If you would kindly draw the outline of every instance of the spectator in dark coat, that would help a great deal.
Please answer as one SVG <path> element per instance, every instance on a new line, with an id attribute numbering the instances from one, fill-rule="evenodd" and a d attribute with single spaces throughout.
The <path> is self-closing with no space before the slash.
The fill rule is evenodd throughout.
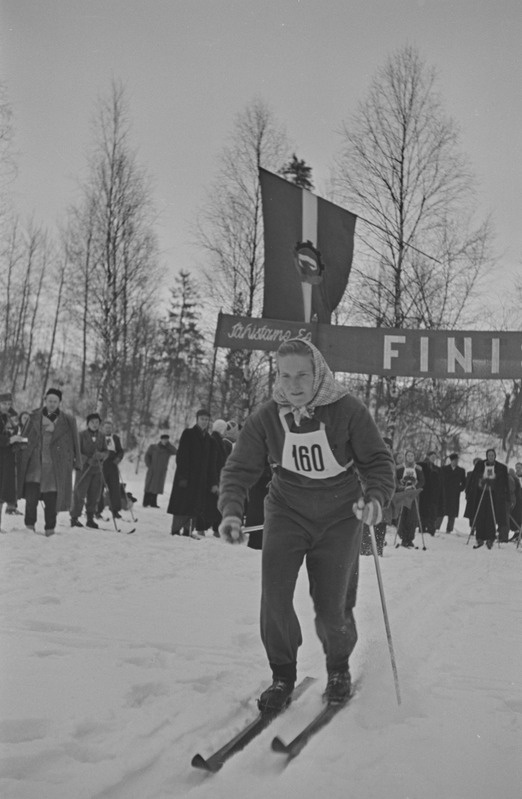
<path id="1" fill-rule="evenodd" d="M 458 465 L 459 457 L 457 453 L 452 453 L 449 458 L 450 463 L 442 467 L 444 494 L 444 501 L 443 516 L 447 516 L 446 534 L 453 532 L 455 519 L 459 516 L 460 498 L 461 493 L 465 490 L 466 484 L 466 474 L 464 469 Z"/>
<path id="2" fill-rule="evenodd" d="M 424 460 L 420 465 L 422 469 L 424 477 L 424 486 L 419 498 L 419 509 L 424 531 L 433 536 L 439 528 L 444 512 L 444 493 L 442 469 L 436 464 L 437 456 L 436 452 L 430 450 Z"/>
<path id="3" fill-rule="evenodd" d="M 227 421 L 220 419 L 213 422 L 211 437 L 214 447 L 213 456 L 215 459 L 215 469 L 219 483 L 219 478 L 223 467 L 228 457 L 232 450 L 232 443 L 224 437 L 227 431 Z M 207 504 L 205 512 L 205 524 L 212 528 L 215 537 L 220 537 L 218 530 L 222 517 L 217 507 L 217 493 L 209 492 L 207 499 Z"/>
<path id="4" fill-rule="evenodd" d="M 120 511 L 122 507 L 121 485 L 119 469 L 119 465 L 123 459 L 124 451 L 122 447 L 120 438 L 113 430 L 113 425 L 111 421 L 107 420 L 103 424 L 102 429 L 107 449 L 107 456 L 102 465 L 104 485 L 101 492 L 97 510 L 98 510 L 98 518 L 101 514 L 107 501 L 112 514 L 116 518 L 121 518 Z"/>
<path id="5" fill-rule="evenodd" d="M 496 460 L 496 451 L 491 447 L 486 453 L 486 460 L 479 460 L 474 469 L 470 484 L 470 500 L 476 533 L 476 543 L 474 548 L 479 548 L 485 544 L 491 550 L 498 529 L 503 531 L 507 526 L 507 508 L 510 501 L 510 493 L 507 467 L 503 464 Z"/>
<path id="6" fill-rule="evenodd" d="M 196 413 L 196 423 L 193 427 L 185 429 L 181 436 L 176 457 L 176 469 L 167 513 L 174 515 L 170 534 L 175 535 L 184 529 L 184 535 L 189 535 L 191 523 L 195 529 L 194 537 L 199 537 L 196 533 L 206 531 L 205 513 L 210 493 L 218 494 L 218 480 L 214 450 L 214 443 L 208 431 L 210 416 L 208 411 L 201 409 Z"/>
<path id="7" fill-rule="evenodd" d="M 404 454 L 404 464 L 398 468 L 396 473 L 398 488 L 406 493 L 423 488 L 424 484 L 424 475 L 420 466 L 416 464 L 414 450 L 406 450 Z M 407 501 L 402 504 L 399 516 L 397 532 L 402 542 L 402 546 L 410 548 L 414 546 L 414 539 L 417 526 L 420 530 L 421 522 L 418 510 L 418 501 L 413 501 L 409 503 Z"/>
<path id="8" fill-rule="evenodd" d="M 23 439 L 18 433 L 18 425 L 14 423 L 11 405 L 12 401 L 12 394 L 7 392 L 0 394 L 0 533 L 5 532 L 1 526 L 2 507 L 4 503 L 9 507 L 16 506 L 17 493 L 16 484 L 16 445 L 22 443 Z"/>
<path id="9" fill-rule="evenodd" d="M 465 489 L 465 496 L 466 502 L 464 514 L 464 517 L 467 518 L 471 527 L 474 515 L 473 510 L 473 504 L 471 501 L 472 483 L 473 471 L 476 465 L 481 459 L 476 456 L 473 460 L 473 467 L 470 471 L 466 472 Z"/>
<path id="10" fill-rule="evenodd" d="M 145 462 L 147 469 L 144 490 L 143 507 L 149 507 L 158 508 L 157 499 L 158 495 L 163 493 L 168 466 L 170 458 L 177 453 L 177 448 L 171 443 L 169 434 L 163 432 L 158 443 L 150 445 L 145 454 Z"/>
<path id="11" fill-rule="evenodd" d="M 84 527 L 79 519 L 85 502 L 86 518 L 86 526 L 93 529 L 98 529 L 98 525 L 94 518 L 103 486 L 103 479 L 102 464 L 106 460 L 108 453 L 104 434 L 99 430 L 101 419 L 98 413 L 92 413 L 87 416 L 87 428 L 80 433 L 80 448 L 82 460 L 82 470 L 76 477 L 70 514 L 72 527 Z"/>
<path id="12" fill-rule="evenodd" d="M 45 396 L 43 408 L 32 411 L 26 426 L 27 448 L 21 451 L 18 479 L 18 493 L 26 499 L 25 512 L 25 526 L 34 532 L 37 519 L 37 510 L 39 499 L 43 500 L 45 517 L 45 536 L 51 536 L 55 531 L 57 513 L 70 510 L 72 495 L 72 469 L 80 470 L 82 465 L 78 432 L 75 419 L 61 409 L 62 392 L 58 389 L 49 388 Z"/>
<path id="13" fill-rule="evenodd" d="M 514 504 L 510 514 L 510 529 L 514 531 L 517 535 L 513 538 L 517 539 L 522 527 L 522 462 L 516 462 L 515 467 L 513 480 L 514 484 Z"/>
<path id="14" fill-rule="evenodd" d="M 510 491 L 509 506 L 507 510 L 508 518 L 508 529 L 507 536 L 508 540 L 514 540 L 509 538 L 509 530 L 519 532 L 520 528 L 520 522 L 516 520 L 520 518 L 520 514 L 522 487 L 519 476 L 517 475 L 516 466 L 508 470 L 508 478 Z"/>

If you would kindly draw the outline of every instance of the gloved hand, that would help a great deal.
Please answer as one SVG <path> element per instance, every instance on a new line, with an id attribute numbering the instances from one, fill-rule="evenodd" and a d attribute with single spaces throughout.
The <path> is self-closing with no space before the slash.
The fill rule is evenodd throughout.
<path id="1" fill-rule="evenodd" d="M 219 532 L 224 541 L 234 544 L 243 542 L 245 538 L 241 528 L 241 519 L 233 516 L 226 516 L 222 521 L 219 527 Z"/>
<path id="2" fill-rule="evenodd" d="M 355 516 L 365 524 L 373 526 L 381 522 L 383 517 L 381 504 L 377 499 L 373 498 L 366 501 L 361 497 L 357 502 L 353 504 L 353 509 Z"/>

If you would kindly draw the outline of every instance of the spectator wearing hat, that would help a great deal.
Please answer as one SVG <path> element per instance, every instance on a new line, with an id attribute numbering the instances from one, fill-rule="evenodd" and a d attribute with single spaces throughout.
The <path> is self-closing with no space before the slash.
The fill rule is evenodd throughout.
<path id="1" fill-rule="evenodd" d="M 94 518 L 103 485 L 103 479 L 102 466 L 107 457 L 108 453 L 105 437 L 100 430 L 101 418 L 98 413 L 90 413 L 86 420 L 87 426 L 80 434 L 80 449 L 82 461 L 81 471 L 77 473 L 70 512 L 71 520 L 71 527 L 84 527 L 79 518 L 85 505 L 87 521 L 86 526 L 93 529 L 98 529 L 98 525 Z"/>
<path id="2" fill-rule="evenodd" d="M 144 490 L 143 507 L 147 507 L 158 508 L 157 499 L 158 495 L 163 493 L 168 466 L 170 458 L 177 453 L 176 447 L 171 443 L 169 434 L 163 433 L 160 437 L 159 442 L 150 445 L 145 454 L 145 463 L 147 467 Z"/>
<path id="3" fill-rule="evenodd" d="M 214 449 L 214 443 L 208 431 L 211 416 L 206 409 L 199 409 L 196 415 L 196 423 L 193 427 L 185 429 L 181 435 L 176 460 L 176 469 L 167 513 L 174 515 L 170 533 L 177 536 L 183 528 L 185 536 L 191 534 L 191 524 L 196 529 L 192 536 L 198 538 L 198 533 L 206 530 L 205 513 L 210 493 L 218 494 L 218 479 Z"/>
<path id="4" fill-rule="evenodd" d="M 0 532 L 6 532 L 2 529 L 1 522 L 2 509 L 4 502 L 9 507 L 16 507 L 16 445 L 22 442 L 22 438 L 18 433 L 18 425 L 13 421 L 14 415 L 11 406 L 13 400 L 11 392 L 0 393 Z"/>
<path id="5" fill-rule="evenodd" d="M 457 453 L 452 453 L 449 457 L 449 463 L 442 468 L 443 482 L 443 493 L 444 497 L 443 508 L 443 516 L 447 516 L 447 520 L 446 533 L 451 533 L 454 528 L 455 519 L 459 516 L 460 498 L 461 492 L 465 490 L 466 486 L 466 474 L 464 469 L 458 465 L 459 457 Z"/>
<path id="6" fill-rule="evenodd" d="M 26 499 L 25 514 L 25 524 L 28 529 L 35 531 L 38 503 L 41 499 L 44 505 L 45 535 L 50 537 L 55 531 L 57 513 L 69 510 L 72 496 L 72 469 L 80 470 L 82 464 L 77 426 L 74 417 L 61 409 L 62 393 L 59 389 L 49 388 L 45 395 L 43 407 L 32 411 L 24 426 L 24 432 L 27 439 L 27 447 L 21 451 L 20 456 L 18 480 L 18 494 Z"/>

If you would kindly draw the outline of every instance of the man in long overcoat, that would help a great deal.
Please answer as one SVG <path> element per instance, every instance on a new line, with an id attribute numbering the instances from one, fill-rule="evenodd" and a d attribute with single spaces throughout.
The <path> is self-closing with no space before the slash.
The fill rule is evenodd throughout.
<path id="1" fill-rule="evenodd" d="M 479 460 L 474 468 L 469 487 L 469 499 L 475 522 L 476 540 L 475 548 L 479 548 L 485 543 L 491 549 L 498 530 L 502 537 L 508 525 L 508 510 L 511 503 L 507 466 L 496 460 L 496 451 L 491 447 L 486 453 L 486 460 Z"/>
<path id="2" fill-rule="evenodd" d="M 419 506 L 420 514 L 424 530 L 433 536 L 438 528 L 444 514 L 443 500 L 444 496 L 442 470 L 436 463 L 437 453 L 433 451 L 427 453 L 426 459 L 420 463 L 424 476 L 424 484 L 422 492 L 419 497 Z"/>
<path id="3" fill-rule="evenodd" d="M 1 518 L 3 502 L 8 506 L 16 504 L 16 444 L 22 443 L 22 438 L 17 431 L 17 426 L 13 424 L 11 411 L 12 393 L 0 393 L 0 532 L 4 532 L 1 527 Z"/>
<path id="4" fill-rule="evenodd" d="M 176 536 L 183 527 L 188 535 L 187 526 L 193 520 L 196 531 L 203 532 L 206 528 L 205 513 L 209 493 L 218 493 L 218 481 L 214 445 L 208 430 L 210 415 L 208 411 L 201 409 L 196 413 L 196 423 L 193 427 L 185 429 L 181 435 L 176 460 L 176 470 L 167 513 L 173 514 L 171 534 Z"/>
<path id="5" fill-rule="evenodd" d="M 461 492 L 465 490 L 466 486 L 466 473 L 464 469 L 458 465 L 459 457 L 457 453 L 452 453 L 449 457 L 450 463 L 442 467 L 444 496 L 443 516 L 447 516 L 446 534 L 453 532 L 455 519 L 459 516 L 460 498 Z"/>
<path id="6" fill-rule="evenodd" d="M 163 494 L 165 482 L 169 461 L 171 456 L 176 455 L 177 451 L 176 447 L 170 442 L 170 436 L 165 433 L 160 436 L 159 442 L 149 446 L 145 454 L 145 463 L 147 467 L 144 490 L 143 507 L 149 507 L 158 508 L 157 500 L 158 494 Z"/>
<path id="7" fill-rule="evenodd" d="M 27 448 L 21 451 L 18 487 L 19 496 L 25 498 L 25 524 L 28 529 L 35 530 L 38 503 L 41 498 L 44 505 L 45 535 L 50 537 L 55 531 L 57 513 L 69 510 L 72 496 L 72 469 L 81 470 L 81 458 L 78 432 L 75 418 L 61 409 L 62 392 L 58 389 L 50 388 L 45 395 L 43 407 L 32 411 L 25 427 L 25 434 L 28 440 Z"/>

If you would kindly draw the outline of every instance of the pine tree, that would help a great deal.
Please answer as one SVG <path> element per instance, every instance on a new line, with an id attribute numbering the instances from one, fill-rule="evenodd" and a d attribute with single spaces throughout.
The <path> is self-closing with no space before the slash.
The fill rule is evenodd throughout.
<path id="1" fill-rule="evenodd" d="M 279 173 L 297 186 L 311 191 L 315 188 L 312 179 L 312 168 L 302 159 L 298 159 L 294 152 L 291 159 L 287 164 L 283 166 Z"/>
<path id="2" fill-rule="evenodd" d="M 182 408 L 193 405 L 196 398 L 197 389 L 201 381 L 201 370 L 204 363 L 204 336 L 197 323 L 200 316 L 200 301 L 195 284 L 189 273 L 182 270 L 176 278 L 174 286 L 171 290 L 171 303 L 163 331 L 163 359 L 165 370 L 165 375 L 169 388 L 168 406 L 165 413 L 169 417 Z"/>

